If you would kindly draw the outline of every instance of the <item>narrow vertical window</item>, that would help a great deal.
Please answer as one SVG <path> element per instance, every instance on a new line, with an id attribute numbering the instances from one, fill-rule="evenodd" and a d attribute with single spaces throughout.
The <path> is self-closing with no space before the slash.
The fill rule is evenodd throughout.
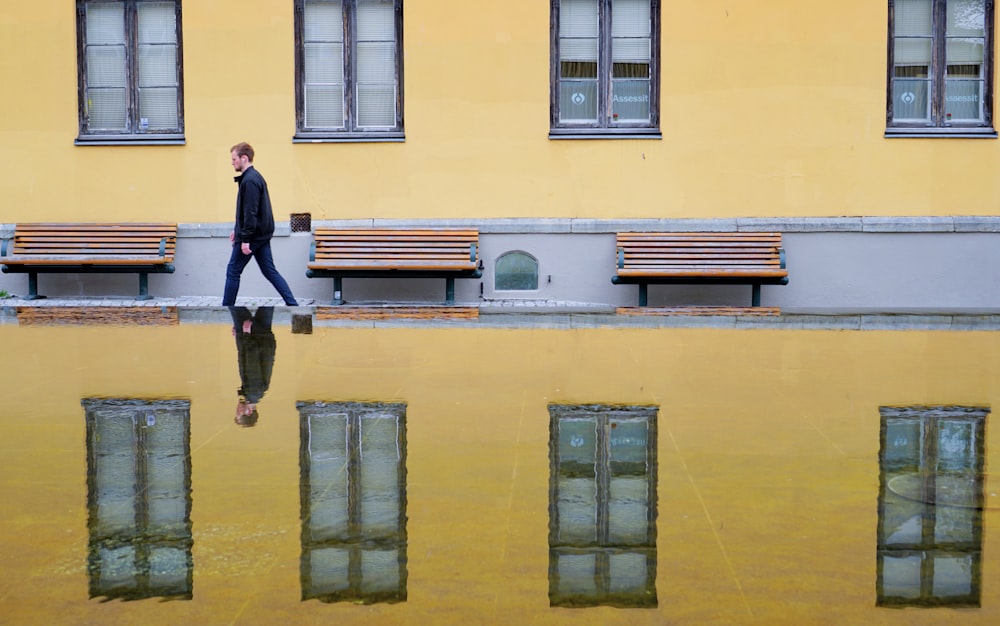
<path id="1" fill-rule="evenodd" d="M 659 0 L 552 0 L 551 126 L 553 135 L 621 134 L 658 135 Z"/>
<path id="2" fill-rule="evenodd" d="M 77 143 L 136 141 L 174 142 L 183 140 L 183 108 L 180 0 L 77 0 L 78 38 L 79 120 L 80 129 Z"/>
<path id="3" fill-rule="evenodd" d="M 882 407 L 881 413 L 880 491 L 878 525 L 877 601 L 880 606 L 980 606 L 983 538 L 984 480 L 984 438 L 987 410 L 973 407 Z"/>
<path id="4" fill-rule="evenodd" d="M 993 0 L 889 0 L 889 80 L 887 116 L 887 135 L 996 136 L 992 123 Z"/>
<path id="5" fill-rule="evenodd" d="M 656 476 L 656 407 L 628 407 L 593 405 L 550 405 L 549 597 L 551 606 L 576 607 L 603 605 L 630 608 L 657 606 L 656 581 L 656 521 L 657 517 Z"/>
<path id="6" fill-rule="evenodd" d="M 402 0 L 295 0 L 296 128 L 296 139 L 310 140 L 354 140 L 402 139 Z"/>
<path id="7" fill-rule="evenodd" d="M 324 602 L 348 601 L 366 603 L 406 601 L 406 519 L 405 404 L 298 402 L 301 438 L 300 445 L 302 536 L 301 578 L 303 599 L 318 599 Z"/>
<path id="8" fill-rule="evenodd" d="M 90 597 L 133 599 L 157 597 L 190 600 L 193 596 L 192 524 L 191 518 L 190 401 L 184 400 L 95 399 L 82 399 L 85 411 L 87 440 L 89 533 L 88 572 L 90 580 Z"/>

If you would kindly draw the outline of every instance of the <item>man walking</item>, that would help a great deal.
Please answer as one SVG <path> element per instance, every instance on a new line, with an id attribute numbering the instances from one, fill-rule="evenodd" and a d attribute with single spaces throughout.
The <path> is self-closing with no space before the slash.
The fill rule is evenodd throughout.
<path id="1" fill-rule="evenodd" d="M 234 179 L 239 186 L 237 198 L 234 230 L 230 235 L 232 250 L 226 273 L 226 278 L 222 306 L 234 306 L 239 288 L 241 274 L 251 258 L 255 258 L 264 277 L 271 283 L 288 306 L 298 306 L 288 285 L 274 265 L 270 244 L 275 226 L 267 185 L 263 177 L 253 166 L 254 149 L 244 142 L 231 147 L 231 157 L 234 170 L 239 173 Z"/>

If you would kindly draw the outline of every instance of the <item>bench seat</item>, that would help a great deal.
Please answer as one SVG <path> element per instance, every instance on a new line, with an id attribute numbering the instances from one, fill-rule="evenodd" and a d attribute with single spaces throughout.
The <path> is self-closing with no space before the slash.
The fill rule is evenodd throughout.
<path id="1" fill-rule="evenodd" d="M 311 278 L 334 278 L 334 305 L 344 304 L 342 278 L 446 278 L 446 303 L 454 303 L 454 278 L 477 278 L 482 276 L 479 256 L 478 229 L 349 229 L 315 228 L 306 275 Z"/>
<path id="2" fill-rule="evenodd" d="M 13 238 L 2 242 L 0 249 L 0 261 L 3 273 L 27 273 L 29 277 L 29 292 L 27 299 L 43 298 L 38 292 L 37 277 L 38 273 L 135 273 L 139 275 L 139 299 L 148 299 L 148 273 L 174 273 L 173 261 L 176 247 L 177 225 L 169 223 L 20 223 L 15 225 Z"/>
<path id="3" fill-rule="evenodd" d="M 788 284 L 788 275 L 780 233 L 758 232 L 692 233 L 642 232 L 625 232 L 616 234 L 617 254 L 617 272 L 612 278 L 612 284 L 639 284 L 639 307 L 648 305 L 648 284 L 747 284 L 752 286 L 752 306 L 760 306 L 760 288 L 762 284 Z"/>

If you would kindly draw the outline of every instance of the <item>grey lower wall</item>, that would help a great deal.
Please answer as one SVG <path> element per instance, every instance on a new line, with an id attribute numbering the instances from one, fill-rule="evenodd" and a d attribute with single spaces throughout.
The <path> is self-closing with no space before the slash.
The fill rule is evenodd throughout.
<path id="1" fill-rule="evenodd" d="M 784 286 L 762 286 L 762 305 L 794 309 L 863 309 L 1000 310 L 1000 221 L 995 218 L 865 218 L 631 221 L 532 220 L 376 222 L 321 224 L 360 226 L 479 226 L 484 271 L 481 279 L 456 279 L 456 301 L 461 302 L 500 299 L 538 299 L 623 306 L 636 306 L 638 286 L 611 284 L 615 263 L 615 231 L 622 230 L 773 230 L 783 232 L 790 282 Z M 228 224 L 190 225 L 180 227 L 174 274 L 150 275 L 148 288 L 154 296 L 220 296 L 230 249 Z M 299 299 L 327 302 L 332 298 L 332 279 L 307 279 L 305 273 L 311 239 L 310 233 L 289 233 L 287 223 L 280 226 L 272 245 L 276 264 Z M 444 279 L 344 279 L 344 296 L 348 301 L 435 302 L 444 300 Z M 49 296 L 133 296 L 139 291 L 136 275 L 44 274 L 39 276 L 39 292 Z M 750 304 L 750 286 L 686 286 L 650 285 L 649 306 L 718 305 L 745 306 Z M 539 289 L 531 291 L 496 291 L 493 268 L 499 256 L 514 250 L 525 252 L 538 260 Z M 252 262 L 244 272 L 240 295 L 262 297 L 276 295 Z M 27 293 L 27 275 L 0 273 L 0 289 L 16 295 Z M 14 225 L 1 225 L 0 238 L 10 238 Z"/>

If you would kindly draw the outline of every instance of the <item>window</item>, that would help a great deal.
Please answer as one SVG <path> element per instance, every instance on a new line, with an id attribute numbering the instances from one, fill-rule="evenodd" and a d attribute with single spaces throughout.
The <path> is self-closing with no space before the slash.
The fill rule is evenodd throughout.
<path id="1" fill-rule="evenodd" d="M 526 253 L 516 251 L 503 254 L 496 262 L 495 271 L 495 290 L 538 290 L 538 261 Z"/>
<path id="2" fill-rule="evenodd" d="M 87 443 L 89 534 L 88 565 L 90 597 L 134 599 L 158 597 L 190 600 L 193 596 L 193 578 L 191 504 L 190 406 L 189 400 L 161 400 L 84 398 L 81 402 L 85 410 Z"/>
<path id="3" fill-rule="evenodd" d="M 183 112 L 181 18 L 181 0 L 77 0 L 79 101 L 79 135 L 76 143 L 106 143 L 135 142 L 178 143 L 183 140 Z"/>
<path id="4" fill-rule="evenodd" d="M 887 101 L 887 136 L 997 136 L 992 126 L 993 38 L 994 0 L 889 0 L 888 88 Z"/>
<path id="5" fill-rule="evenodd" d="M 550 606 L 580 607 L 601 605 L 632 608 L 657 606 L 656 587 L 656 523 L 657 517 L 656 406 L 559 405 L 549 405 L 550 420 L 549 587 Z"/>
<path id="6" fill-rule="evenodd" d="M 658 87 L 659 79 L 659 0 L 551 0 L 551 136 L 659 135 Z"/>
<path id="7" fill-rule="evenodd" d="M 403 138 L 402 105 L 402 0 L 295 0 L 296 139 L 305 141 L 328 140 L 333 141 L 398 140 Z"/>
<path id="8" fill-rule="evenodd" d="M 300 418 L 300 448 L 302 535 L 302 598 L 331 602 L 344 601 L 366 603 L 405 602 L 407 573 L 405 404 L 297 402 Z"/>
<path id="9" fill-rule="evenodd" d="M 971 407 L 881 407 L 880 491 L 878 525 L 877 600 L 878 606 L 980 606 L 983 538 L 984 482 L 984 437 L 987 409 Z"/>

